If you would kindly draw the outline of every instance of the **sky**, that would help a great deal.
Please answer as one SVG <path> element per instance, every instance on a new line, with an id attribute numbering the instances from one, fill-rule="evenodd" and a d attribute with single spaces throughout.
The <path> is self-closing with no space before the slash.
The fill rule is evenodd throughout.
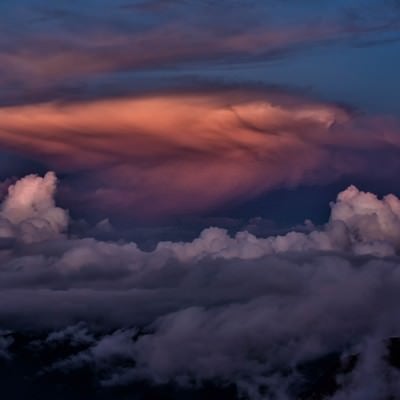
<path id="1" fill-rule="evenodd" d="M 398 355 L 393 348 L 400 335 L 397 308 L 400 285 L 400 79 L 400 1 L 394 0 L 61 0 L 4 0 L 0 1 L 0 353 L 0 380 L 7 381 L 6 398 L 20 398 L 36 391 L 39 399 L 54 398 L 57 378 L 72 390 L 71 398 L 126 398 L 112 390 L 123 387 L 131 398 L 146 399 L 143 387 L 162 388 L 152 399 L 191 398 L 212 385 L 216 398 L 243 398 L 251 400 L 298 400 L 315 393 L 312 363 L 319 362 L 330 384 L 318 389 L 318 397 L 333 400 L 385 400 L 400 396 Z M 16 382 L 32 368 L 24 394 Z M 328 369 L 326 357 L 334 357 L 335 370 Z M 90 392 L 84 392 L 86 374 L 90 374 Z"/>
<path id="2" fill-rule="evenodd" d="M 7 1 L 1 3 L 0 80 L 0 134 L 2 179 L 53 170 L 62 177 L 60 200 L 76 217 L 97 220 L 107 217 L 119 223 L 156 224 L 184 223 L 198 217 L 250 218 L 255 216 L 277 220 L 279 226 L 288 227 L 310 217 L 322 222 L 328 214 L 327 204 L 338 190 L 353 182 L 380 193 L 396 191 L 399 106 L 399 3 L 395 1 L 209 1 L 119 1 L 97 0 L 81 2 L 22 0 L 16 3 Z M 293 197 L 300 204 L 296 214 L 282 204 Z M 309 215 L 308 202 L 314 202 L 313 215 Z"/>

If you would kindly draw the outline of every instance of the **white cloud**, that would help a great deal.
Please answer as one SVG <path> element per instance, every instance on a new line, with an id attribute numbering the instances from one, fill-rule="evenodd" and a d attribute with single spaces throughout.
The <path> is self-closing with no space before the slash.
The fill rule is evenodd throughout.
<path id="1" fill-rule="evenodd" d="M 394 255 L 400 248 L 400 199 L 393 195 L 389 195 L 380 200 L 373 194 L 360 191 L 355 186 L 351 186 L 338 195 L 337 201 L 331 204 L 331 215 L 327 224 L 320 230 L 315 229 L 309 233 L 290 232 L 285 235 L 265 238 L 258 238 L 246 231 L 237 233 L 235 237 L 230 237 L 225 229 L 210 228 L 203 231 L 199 237 L 190 243 L 182 243 L 162 242 L 158 244 L 156 251 L 168 251 L 182 261 L 188 261 L 204 257 L 212 257 L 249 259 L 262 257 L 263 255 L 289 252 L 326 251 L 347 252 L 357 254 L 383 256 Z"/>
<path id="2" fill-rule="evenodd" d="M 0 231 L 2 237 L 16 237 L 23 242 L 28 243 L 36 242 L 52 238 L 65 230 L 68 224 L 68 215 L 66 211 L 60 208 L 55 206 L 54 196 L 56 188 L 57 178 L 53 172 L 48 172 L 43 178 L 35 175 L 30 175 L 21 179 L 9 187 L 7 196 L 1 206 L 1 212 Z"/>

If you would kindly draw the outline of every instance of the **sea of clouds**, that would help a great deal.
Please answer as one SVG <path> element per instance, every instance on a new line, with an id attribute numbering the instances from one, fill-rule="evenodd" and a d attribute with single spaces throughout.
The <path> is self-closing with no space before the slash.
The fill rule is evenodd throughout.
<path id="1" fill-rule="evenodd" d="M 10 186 L 0 209 L 0 359 L 12 361 L 12 332 L 46 332 L 44 338 L 31 344 L 39 348 L 66 342 L 77 348 L 75 353 L 42 368 L 67 371 L 86 366 L 101 370 L 100 384 L 105 386 L 122 385 L 136 381 L 147 381 L 154 384 L 200 385 L 209 381 L 236 385 L 239 392 L 251 399 L 293 399 L 291 389 L 299 378 L 298 366 L 335 352 L 341 354 L 344 363 L 347 355 L 356 354 L 359 359 L 349 374 L 336 376 L 339 389 L 329 399 L 374 400 L 400 396 L 400 371 L 387 362 L 388 354 L 387 340 L 400 335 L 399 305 L 400 301 L 400 199 L 390 194 L 381 199 L 351 186 L 339 194 L 331 206 L 330 218 L 324 226 L 317 227 L 308 222 L 308 232 L 290 232 L 285 235 L 261 238 L 244 231 L 230 236 L 226 230 L 215 227 L 206 228 L 193 242 L 161 242 L 151 251 L 144 251 L 135 243 L 76 237 L 68 233 L 69 214 L 55 205 L 56 175 L 50 171 L 43 177 L 28 175 Z"/>

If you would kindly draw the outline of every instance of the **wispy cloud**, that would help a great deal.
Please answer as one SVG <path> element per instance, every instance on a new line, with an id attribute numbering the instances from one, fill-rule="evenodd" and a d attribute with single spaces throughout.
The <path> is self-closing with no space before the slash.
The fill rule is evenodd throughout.
<path id="1" fill-rule="evenodd" d="M 61 81 L 124 71 L 133 71 L 193 65 L 206 65 L 215 61 L 228 63 L 244 60 L 248 62 L 262 59 L 266 60 L 284 56 L 294 50 L 345 40 L 356 44 L 377 42 L 388 39 L 380 34 L 397 34 L 399 29 L 399 19 L 396 13 L 375 14 L 374 18 L 370 17 L 370 11 L 356 9 L 346 17 L 345 9 L 340 12 L 326 15 L 322 18 L 300 18 L 295 23 L 284 18 L 278 23 L 268 18 L 262 23 L 258 22 L 254 23 L 255 17 L 247 19 L 244 10 L 257 10 L 261 5 L 254 4 L 245 6 L 236 4 L 233 8 L 236 18 L 229 19 L 225 22 L 209 17 L 201 19 L 202 13 L 213 15 L 211 11 L 215 8 L 225 8 L 229 6 L 214 4 L 198 9 L 196 23 L 191 23 L 190 10 L 196 11 L 196 5 L 189 3 L 183 14 L 173 15 L 168 18 L 162 18 L 156 23 L 151 19 L 135 28 L 133 23 L 129 23 L 129 19 L 119 25 L 118 13 L 112 12 L 109 23 L 105 23 L 103 18 L 87 18 L 87 24 L 81 24 L 78 28 L 68 25 L 74 18 L 68 16 L 68 7 L 64 13 L 55 13 L 64 22 L 56 28 L 28 29 L 26 34 L 17 33 L 11 47 L 9 41 L 4 39 L 0 41 L 0 70 L 3 84 L 18 84 L 28 88 L 51 85 Z M 260 9 L 260 13 L 265 13 L 265 9 Z M 235 26 L 231 21 L 238 21 Z"/>

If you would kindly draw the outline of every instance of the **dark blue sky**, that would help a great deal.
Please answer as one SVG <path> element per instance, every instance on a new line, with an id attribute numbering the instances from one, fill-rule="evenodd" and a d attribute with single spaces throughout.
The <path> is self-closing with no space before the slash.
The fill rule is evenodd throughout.
<path id="1" fill-rule="evenodd" d="M 147 88 L 159 85 L 175 87 L 183 79 L 203 79 L 215 81 L 248 83 L 257 82 L 310 89 L 323 98 L 348 103 L 363 110 L 396 113 L 400 112 L 396 95 L 399 89 L 398 73 L 400 60 L 399 43 L 400 5 L 396 0 L 304 1 L 244 1 L 201 1 L 179 0 L 122 1 L 100 0 L 68 1 L 22 0 L 17 2 L 5 0 L 0 4 L 2 37 L 1 44 L 2 57 L 14 56 L 13 63 L 8 59 L 2 68 L 5 83 L 16 84 L 20 92 L 13 90 L 2 95 L 3 102 L 24 98 L 22 92 L 28 86 L 32 91 L 32 81 L 40 76 L 45 82 L 36 83 L 34 90 L 56 98 L 86 91 L 101 92 L 106 95 L 108 90 L 134 89 L 138 86 Z M 113 55 L 112 49 L 119 53 L 120 60 L 113 65 L 79 70 L 79 65 L 67 65 L 74 53 L 86 52 L 93 64 Z M 62 51 L 71 52 L 65 55 L 65 71 L 56 71 L 54 66 L 46 65 L 45 59 Z M 242 44 L 235 45 L 227 40 L 237 36 L 247 37 Z M 123 57 L 119 52 L 128 53 Z"/>

